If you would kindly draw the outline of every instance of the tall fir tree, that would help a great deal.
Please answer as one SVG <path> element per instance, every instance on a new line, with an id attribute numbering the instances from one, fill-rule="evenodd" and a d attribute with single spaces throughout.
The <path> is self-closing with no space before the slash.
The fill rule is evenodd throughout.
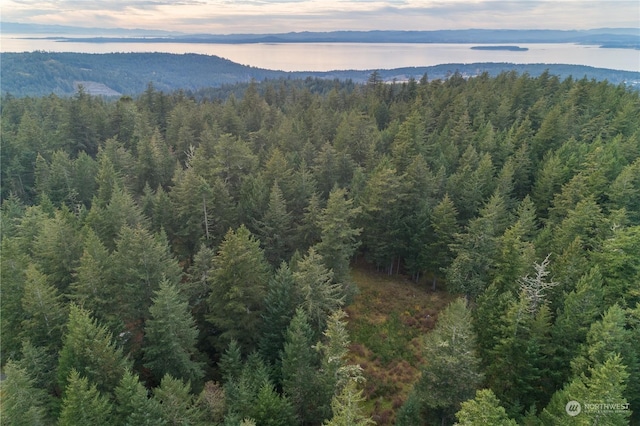
<path id="1" fill-rule="evenodd" d="M 136 374 L 130 371 L 126 371 L 114 392 L 116 403 L 114 418 L 118 418 L 118 424 L 125 426 L 152 426 L 154 425 L 163 426 L 167 424 L 165 420 L 161 417 L 161 408 L 159 403 L 155 398 L 150 398 L 149 393 Z"/>
<path id="2" fill-rule="evenodd" d="M 188 303 L 182 300 L 182 296 L 175 285 L 165 280 L 161 283 L 153 299 L 153 303 L 149 309 L 150 317 L 145 324 L 144 364 L 155 377 L 157 382 L 167 374 L 175 378 L 190 382 L 194 385 L 200 381 L 204 375 L 202 363 L 198 360 L 199 354 L 195 347 L 198 333 L 194 320 L 190 313 Z"/>
<path id="3" fill-rule="evenodd" d="M 623 363 L 619 356 L 615 355 L 606 359 L 603 363 L 599 363 L 589 368 L 588 372 L 576 376 L 562 389 L 554 393 L 549 403 L 539 416 L 543 425 L 555 425 L 560 424 L 585 426 L 596 424 L 605 424 L 613 426 L 618 426 L 628 425 L 631 411 L 627 409 L 627 402 L 624 396 L 626 386 L 629 376 Z M 615 404 L 619 409 L 610 410 L 590 409 L 587 405 L 581 406 L 581 412 L 574 416 L 569 415 L 568 404 L 573 401 L 583 404 L 599 404 L 604 403 Z"/>
<path id="4" fill-rule="evenodd" d="M 500 401 L 490 389 L 481 389 L 476 392 L 475 398 L 466 401 L 461 404 L 461 409 L 455 414 L 458 421 L 455 425 L 464 426 L 476 426 L 484 425 L 507 426 L 517 426 L 516 421 L 508 417 L 504 408 L 500 405 Z"/>
<path id="5" fill-rule="evenodd" d="M 89 425 L 103 426 L 111 425 L 111 416 L 114 408 L 108 398 L 100 393 L 95 384 L 91 383 L 87 377 L 84 377 L 74 369 L 69 372 L 68 383 L 66 387 L 62 404 L 62 409 L 58 421 L 58 425 L 63 426 L 73 426 L 82 424 Z"/>
<path id="6" fill-rule="evenodd" d="M 10 361 L 4 366 L 3 371 L 6 376 L 0 384 L 0 390 L 2 394 L 2 424 L 16 426 L 38 426 L 50 424 L 50 419 L 47 419 L 45 407 L 46 399 L 46 394 L 44 390 L 37 387 L 35 381 L 26 370 L 13 361 Z"/>
<path id="7" fill-rule="evenodd" d="M 261 219 L 257 222 L 256 227 L 259 231 L 258 235 L 264 250 L 266 259 L 274 266 L 279 264 L 283 261 L 288 261 L 292 251 L 292 230 L 293 228 L 291 215 L 287 210 L 286 202 L 277 180 L 272 186 L 267 209 Z"/>
<path id="8" fill-rule="evenodd" d="M 232 339 L 236 339 L 246 354 L 256 348 L 264 306 L 264 297 L 270 273 L 263 251 L 259 246 L 260 242 L 253 236 L 244 225 L 235 231 L 229 230 L 214 260 L 214 269 L 209 279 L 211 287 L 211 293 L 208 300 L 209 312 L 207 319 L 218 330 L 217 347 L 224 348 Z"/>
<path id="9" fill-rule="evenodd" d="M 202 407 L 197 404 L 197 399 L 191 392 L 191 387 L 189 383 L 186 383 L 167 374 L 162 379 L 160 385 L 153 390 L 153 398 L 157 403 L 160 408 L 160 421 L 163 421 L 170 425 L 196 426 L 201 424 L 204 414 Z"/>
<path id="10" fill-rule="evenodd" d="M 29 340 L 32 344 L 45 348 L 51 353 L 57 353 L 62 345 L 62 335 L 68 312 L 61 295 L 54 287 L 47 282 L 48 277 L 38 271 L 32 263 L 26 271 L 26 279 L 22 301 L 24 316 L 19 334 L 24 339 Z"/>
<path id="11" fill-rule="evenodd" d="M 295 315 L 296 309 L 302 302 L 301 295 L 296 287 L 292 271 L 286 263 L 282 262 L 280 266 L 268 283 L 267 293 L 265 297 L 265 310 L 263 316 L 263 323 L 259 346 L 259 351 L 263 358 L 267 363 L 276 365 L 275 370 L 279 370 L 280 358 L 280 353 L 283 349 L 286 335 L 286 331 L 292 318 Z"/>
<path id="12" fill-rule="evenodd" d="M 58 381 L 62 389 L 67 387 L 70 375 L 77 375 L 85 377 L 103 393 L 112 392 L 119 382 L 122 376 L 130 364 L 123 354 L 121 349 L 117 348 L 113 341 L 111 333 L 90 316 L 89 312 L 73 304 L 70 307 L 69 317 L 58 362 Z"/>
<path id="13" fill-rule="evenodd" d="M 345 283 L 350 281 L 349 272 L 350 261 L 359 245 L 358 237 L 363 229 L 355 227 L 355 220 L 361 209 L 353 206 L 353 201 L 347 197 L 346 190 L 335 187 L 330 193 L 326 207 L 319 216 L 320 242 L 314 247 L 322 257 L 327 268 L 334 272 L 334 282 Z"/>
<path id="14" fill-rule="evenodd" d="M 459 409 L 462 402 L 472 398 L 483 377 L 479 369 L 480 361 L 475 352 L 475 335 L 471 325 L 471 312 L 464 299 L 457 299 L 449 304 L 440 315 L 435 329 L 425 336 L 423 348 L 426 363 L 422 368 L 422 374 L 412 391 L 415 396 L 408 399 L 416 398 L 418 402 L 416 408 L 421 423 L 432 422 L 449 422 L 453 420 L 453 416 Z"/>
<path id="15" fill-rule="evenodd" d="M 286 333 L 286 339 L 281 357 L 282 361 L 282 386 L 284 394 L 288 397 L 301 424 L 311 424 L 327 415 L 323 403 L 323 392 L 317 371 L 319 364 L 318 354 L 313 347 L 314 339 L 314 334 L 309 322 L 307 315 L 304 310 L 298 309 L 289 326 Z"/>
<path id="16" fill-rule="evenodd" d="M 299 261 L 295 268 L 293 275 L 296 287 L 296 291 L 301 295 L 302 301 L 301 307 L 304 309 L 313 328 L 317 336 L 325 328 L 327 319 L 332 313 L 343 305 L 345 300 L 345 293 L 343 284 L 333 283 L 333 271 L 326 269 L 322 258 L 312 246 L 306 256 Z"/>

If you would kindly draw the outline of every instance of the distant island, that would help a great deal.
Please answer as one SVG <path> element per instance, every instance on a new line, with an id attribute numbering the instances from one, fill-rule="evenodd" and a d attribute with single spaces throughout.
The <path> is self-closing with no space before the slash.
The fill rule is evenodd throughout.
<path id="1" fill-rule="evenodd" d="M 229 44 L 278 43 L 445 43 L 492 44 L 501 45 L 511 43 L 575 43 L 583 45 L 636 49 L 640 46 L 640 35 L 637 28 L 604 28 L 585 30 L 535 30 L 489 29 L 442 30 L 420 31 L 406 30 L 340 31 L 318 32 L 309 31 L 266 34 L 199 34 L 137 29 L 111 29 L 99 28 L 91 30 L 85 28 L 51 25 L 25 24 L 6 22 L 0 22 L 4 34 L 15 34 L 26 38 L 44 38 L 64 42 L 105 43 L 138 43 L 143 39 L 145 43 L 206 43 Z M 44 33 L 51 35 L 43 37 Z"/>
<path id="2" fill-rule="evenodd" d="M 492 45 L 488 46 L 474 46 L 470 48 L 473 50 L 478 50 L 499 51 L 528 51 L 529 49 L 525 47 L 506 45 Z"/>

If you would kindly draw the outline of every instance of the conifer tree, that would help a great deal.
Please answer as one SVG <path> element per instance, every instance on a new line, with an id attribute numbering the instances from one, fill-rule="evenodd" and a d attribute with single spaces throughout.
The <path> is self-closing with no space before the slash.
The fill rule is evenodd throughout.
<path id="1" fill-rule="evenodd" d="M 455 414 L 458 421 L 455 425 L 464 426 L 479 426 L 484 425 L 507 426 L 517 426 L 516 421 L 508 417 L 504 408 L 500 405 L 500 401 L 490 389 L 481 389 L 476 392 L 475 398 L 461 403 L 461 409 Z"/>
<path id="2" fill-rule="evenodd" d="M 150 398 L 147 390 L 139 380 L 138 376 L 130 371 L 126 371 L 114 392 L 117 404 L 115 410 L 115 414 L 118 419 L 120 424 L 124 426 L 151 426 L 155 425 L 162 426 L 168 423 L 161 416 L 161 408 L 157 399 Z"/>
<path id="3" fill-rule="evenodd" d="M 378 267 L 384 267 L 389 274 L 393 273 L 396 257 L 400 253 L 399 226 L 399 207 L 402 203 L 401 182 L 400 177 L 388 158 L 384 158 L 376 166 L 367 177 L 366 183 L 362 192 L 357 194 L 358 204 L 362 209 L 361 224 L 363 230 L 362 239 L 366 257 Z"/>
<path id="4" fill-rule="evenodd" d="M 551 327 L 551 315 L 547 301 L 548 292 L 556 283 L 547 279 L 548 271 L 548 257 L 542 262 L 534 265 L 536 270 L 535 277 L 526 276 L 520 280 L 520 292 L 519 299 L 512 302 L 502 319 L 503 327 L 497 344 L 490 354 L 491 363 L 487 371 L 487 380 L 492 389 L 504 404 L 510 415 L 516 417 L 533 404 L 544 401 L 553 385 L 553 379 L 549 373 L 550 367 L 546 359 L 553 350 L 550 339 Z"/>
<path id="5" fill-rule="evenodd" d="M 165 280 L 161 283 L 153 299 L 153 303 L 149 309 L 151 317 L 146 321 L 145 329 L 144 364 L 158 380 L 168 374 L 175 378 L 193 383 L 197 383 L 203 376 L 202 365 L 197 361 L 198 353 L 195 347 L 198 333 L 195 323 L 189 311 L 188 303 L 182 300 L 182 296 L 174 285 Z"/>
<path id="6" fill-rule="evenodd" d="M 260 389 L 256 397 L 255 405 L 250 416 L 255 420 L 257 424 L 268 426 L 288 426 L 296 424 L 293 408 L 286 397 L 281 397 L 275 390 L 271 383 L 264 383 Z"/>
<path id="7" fill-rule="evenodd" d="M 104 326 L 99 325 L 97 321 L 91 318 L 89 312 L 72 304 L 70 308 L 69 317 L 63 342 L 63 346 L 59 356 L 58 367 L 58 382 L 63 389 L 67 387 L 69 377 L 73 375 L 87 378 L 101 392 L 112 392 L 115 388 L 129 365 L 128 361 L 124 356 L 121 349 L 116 348 L 111 335 Z M 89 388 L 86 383 L 83 385 L 77 383 L 73 386 Z"/>
<path id="8" fill-rule="evenodd" d="M 92 229 L 87 227 L 83 230 L 84 236 L 83 253 L 76 271 L 75 280 L 70 286 L 70 299 L 89 310 L 102 322 L 112 327 L 118 323 L 118 309 L 114 309 L 114 303 L 112 265 L 108 251 L 98 236 Z"/>
<path id="9" fill-rule="evenodd" d="M 78 218 L 64 207 L 60 210 L 56 210 L 54 218 L 47 220 L 38 234 L 34 243 L 34 262 L 39 265 L 39 269 L 62 294 L 66 293 L 72 280 L 73 273 L 77 267 L 82 253 L 82 239 L 79 230 L 79 223 Z"/>
<path id="10" fill-rule="evenodd" d="M 457 211 L 452 201 L 446 193 L 443 198 L 433 209 L 430 216 L 431 226 L 433 230 L 433 239 L 430 245 L 430 265 L 433 276 L 433 288 L 435 289 L 438 277 L 443 270 L 448 267 L 454 256 L 450 247 L 454 241 L 454 237 L 459 230 L 457 222 Z"/>
<path id="11" fill-rule="evenodd" d="M 135 202 L 130 194 L 125 190 L 116 187 L 111 196 L 111 198 L 106 207 L 94 206 L 90 211 L 87 217 L 87 224 L 89 224 L 100 238 L 104 245 L 111 251 L 115 250 L 118 237 L 123 227 L 135 228 L 140 227 L 144 228 L 147 224 L 147 220 L 144 216 L 141 209 Z"/>
<path id="12" fill-rule="evenodd" d="M 125 226 L 121 229 L 119 237 L 116 242 L 117 247 L 110 257 L 110 264 L 111 274 L 109 287 L 111 300 L 116 301 L 118 306 L 116 310 L 130 333 L 135 334 L 142 332 L 144 321 L 149 318 L 149 308 L 152 303 L 153 294 L 164 280 L 174 284 L 181 281 L 182 271 L 177 261 L 171 254 L 165 234 L 152 234 L 143 227 L 130 228 Z"/>
<path id="13" fill-rule="evenodd" d="M 328 319 L 326 328 L 323 333 L 323 339 L 314 347 L 321 353 L 321 368 L 323 381 L 330 396 L 334 396 L 340 393 L 341 389 L 351 380 L 362 381 L 362 368 L 358 365 L 348 364 L 347 359 L 350 342 L 346 320 L 347 314 L 342 310 L 337 310 L 332 313 Z"/>
<path id="14" fill-rule="evenodd" d="M 292 405 L 300 423 L 308 424 L 323 418 L 326 414 L 322 407 L 323 399 L 323 390 L 316 370 L 319 364 L 318 354 L 313 348 L 314 334 L 304 310 L 298 309 L 287 330 L 284 348 L 281 356 L 282 360 L 282 388 Z"/>
<path id="15" fill-rule="evenodd" d="M 569 377 L 571 360 L 575 357 L 579 346 L 585 342 L 590 327 L 600 316 L 603 312 L 603 279 L 598 267 L 594 266 L 591 270 L 581 277 L 573 291 L 566 295 L 562 308 L 558 313 L 552 329 L 552 338 L 557 352 L 553 359 L 555 364 L 554 371 L 560 373 L 559 382 L 563 383 Z"/>
<path id="16" fill-rule="evenodd" d="M 582 404 L 599 404 L 603 402 L 611 404 L 616 404 L 620 407 L 626 407 L 627 401 L 624 396 L 625 390 L 629 375 L 621 358 L 617 354 L 607 358 L 603 363 L 599 363 L 589 368 L 588 372 L 576 376 L 562 389 L 554 393 L 549 403 L 540 415 L 541 423 L 546 426 L 560 424 L 586 426 L 596 424 L 605 424 L 613 426 L 618 426 L 628 425 L 631 411 L 627 409 L 613 410 L 589 410 L 587 406 Z M 575 416 L 570 416 L 567 410 L 570 401 L 581 403 L 581 412 Z"/>
<path id="17" fill-rule="evenodd" d="M 620 356 L 621 361 L 624 365 L 628 379 L 626 388 L 623 392 L 623 396 L 635 407 L 639 400 L 638 395 L 640 391 L 640 362 L 637 347 L 634 341 L 635 329 L 628 327 L 627 312 L 615 303 L 604 314 L 601 321 L 594 322 L 587 333 L 586 340 L 571 363 L 571 368 L 574 375 L 586 374 L 590 368 L 603 363 L 608 359 L 616 355 Z"/>
<path id="18" fill-rule="evenodd" d="M 0 391 L 2 395 L 2 401 L 1 405 L 2 411 L 2 425 L 23 426 L 37 426 L 49 424 L 45 409 L 46 393 L 37 387 L 33 379 L 26 370 L 13 361 L 10 361 L 4 366 L 3 371 L 6 376 L 0 384 Z"/>
<path id="19" fill-rule="evenodd" d="M 272 187 L 267 210 L 259 221 L 257 221 L 256 227 L 259 231 L 258 235 L 264 250 L 266 259 L 274 266 L 283 261 L 288 261 L 292 251 L 292 220 L 291 215 L 287 210 L 286 203 L 279 185 L 276 180 Z"/>
<path id="20" fill-rule="evenodd" d="M 265 361 L 270 364 L 280 364 L 280 353 L 283 349 L 288 326 L 302 300 L 299 291 L 296 287 L 292 271 L 286 263 L 283 261 L 273 277 L 269 280 L 267 292 L 265 299 L 265 308 L 263 316 L 263 323 L 261 336 L 259 344 L 259 351 Z M 280 370 L 277 366 L 275 370 Z"/>
<path id="21" fill-rule="evenodd" d="M 81 375 L 75 369 L 71 369 L 69 374 L 62 404 L 62 410 L 58 421 L 58 425 L 63 426 L 74 426 L 82 424 L 87 425 L 106 426 L 111 425 L 111 416 L 113 411 L 113 407 L 108 399 L 98 391 L 96 385 L 90 382 L 88 378 Z"/>
<path id="22" fill-rule="evenodd" d="M 332 398 L 331 406 L 333 415 L 331 419 L 323 423 L 327 426 L 363 426 L 370 425 L 375 423 L 372 419 L 364 414 L 362 405 L 365 401 L 362 389 L 358 389 L 358 385 L 356 380 L 349 380 L 339 393 Z"/>
<path id="23" fill-rule="evenodd" d="M 68 316 L 67 310 L 58 291 L 47 282 L 47 277 L 41 273 L 31 263 L 26 272 L 26 279 L 22 301 L 24 316 L 19 334 L 24 339 L 28 339 L 32 344 L 45 348 L 52 353 L 57 353 L 62 345 L 62 334 L 65 322 Z"/>
<path id="24" fill-rule="evenodd" d="M 615 303 L 622 304 L 630 308 L 634 308 L 636 304 L 640 302 L 640 291 L 635 284 L 640 281 L 640 226 L 618 227 L 614 224 L 615 229 L 612 236 L 603 242 L 601 250 L 591 255 L 591 259 L 598 264 L 604 280 L 604 297 L 606 305 L 611 305 Z"/>
<path id="25" fill-rule="evenodd" d="M 296 290 L 301 295 L 302 301 L 301 307 L 304 309 L 311 324 L 317 336 L 325 328 L 327 319 L 331 313 L 338 309 L 344 304 L 345 294 L 343 284 L 338 284 L 333 282 L 333 272 L 325 267 L 322 257 L 312 247 L 304 258 L 296 265 L 296 269 L 293 275 L 296 286 Z"/>
<path id="26" fill-rule="evenodd" d="M 47 391 L 50 396 L 56 395 L 60 390 L 57 386 L 56 374 L 57 360 L 57 352 L 51 353 L 50 348 L 34 346 L 28 339 L 23 339 L 20 354 L 20 358 L 16 364 L 20 369 L 24 369 L 32 380 L 35 388 Z M 49 398 L 47 409 L 51 412 L 59 408 L 57 402 Z"/>
<path id="27" fill-rule="evenodd" d="M 242 226 L 235 231 L 229 230 L 214 260 L 214 269 L 210 277 L 211 293 L 208 300 L 209 312 L 207 320 L 214 325 L 219 333 L 218 340 L 218 347 L 224 347 L 233 339 L 237 340 L 244 352 L 249 352 L 256 347 L 261 325 L 261 316 L 263 312 L 264 297 L 269 276 L 269 267 L 265 260 L 263 251 L 259 246 L 259 241 L 254 238 L 246 227 Z"/>
<path id="28" fill-rule="evenodd" d="M 494 194 L 480 212 L 480 216 L 470 221 L 465 233 L 458 234 L 453 249 L 455 256 L 447 271 L 447 282 L 451 291 L 460 292 L 471 298 L 475 298 L 483 292 L 494 275 L 495 262 L 498 255 L 498 238 L 506 230 L 508 217 L 503 198 L 498 194 Z"/>
<path id="29" fill-rule="evenodd" d="M 440 315 L 435 329 L 425 336 L 423 349 L 426 363 L 422 368 L 422 374 L 414 389 L 422 410 L 426 407 L 429 412 L 429 419 L 422 418 L 422 422 L 448 421 L 460 408 L 460 404 L 464 401 L 471 398 L 482 379 L 482 375 L 479 370 L 479 359 L 475 353 L 475 337 L 471 324 L 471 313 L 464 299 L 457 299 L 449 304 Z"/>
<path id="30" fill-rule="evenodd" d="M 174 378 L 167 374 L 162 379 L 160 386 L 153 390 L 153 398 L 157 403 L 160 408 L 160 419 L 170 425 L 176 425 L 193 426 L 200 425 L 204 415 L 202 409 L 196 402 L 196 397 L 191 394 L 191 387 L 189 383 L 185 383 L 179 379 Z"/>
<path id="31" fill-rule="evenodd" d="M 241 349 L 236 340 L 231 340 L 225 351 L 222 355 L 218 365 L 225 383 L 238 379 L 241 375 L 243 366 Z"/>
<path id="32" fill-rule="evenodd" d="M 280 399 L 275 391 L 272 383 L 269 378 L 269 371 L 258 354 L 254 352 L 247 357 L 247 361 L 242 367 L 239 375 L 230 378 L 224 385 L 226 403 L 228 408 L 225 423 L 229 423 L 232 418 L 255 418 L 260 415 L 260 422 L 269 421 L 262 416 L 273 414 L 274 410 L 281 409 L 284 417 L 293 418 L 288 414 L 293 413 L 286 399 Z M 279 421 L 277 417 L 273 421 Z M 260 397 L 262 401 L 258 402 Z"/>
<path id="33" fill-rule="evenodd" d="M 354 226 L 356 216 L 360 213 L 360 208 L 353 207 L 353 200 L 347 198 L 346 190 L 335 187 L 330 193 L 326 207 L 321 212 L 318 223 L 321 230 L 320 241 L 315 248 L 322 257 L 327 268 L 333 271 L 335 282 L 345 283 L 350 281 L 349 274 L 349 263 L 359 244 L 357 238 L 363 229 Z"/>

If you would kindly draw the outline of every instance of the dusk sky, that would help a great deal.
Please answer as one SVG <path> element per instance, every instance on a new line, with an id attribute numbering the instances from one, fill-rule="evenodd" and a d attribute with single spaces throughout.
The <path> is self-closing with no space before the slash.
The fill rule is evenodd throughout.
<path id="1" fill-rule="evenodd" d="M 396 0 L 388 1 L 354 0 L 349 1 L 331 0 L 103 0 L 3 0 L 1 10 L 2 21 L 11 22 L 68 25 L 86 27 L 171 30 L 192 33 L 273 33 L 297 31 L 370 30 L 425 30 L 478 28 L 497 29 L 583 29 L 610 27 L 640 27 L 640 2 L 636 0 L 530 0 L 508 1 L 470 0 Z"/>

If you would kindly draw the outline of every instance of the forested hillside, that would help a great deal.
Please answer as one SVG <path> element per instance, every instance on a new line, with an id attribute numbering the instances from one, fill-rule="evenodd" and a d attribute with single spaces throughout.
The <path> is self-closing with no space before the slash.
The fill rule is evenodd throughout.
<path id="1" fill-rule="evenodd" d="M 1 98 L 2 366 L 2 424 L 119 425 L 306 425 L 427 424 L 624 425 L 640 418 L 640 177 L 640 97 L 638 92 L 602 81 L 511 73 L 464 78 L 456 72 L 447 79 L 384 84 L 375 73 L 363 85 L 315 79 L 252 83 L 224 98 L 160 91 L 150 85 L 142 95 L 109 101 L 80 91 L 72 97 Z M 451 302 L 437 314 L 409 302 L 399 324 L 423 321 L 429 331 L 417 339 L 421 373 L 405 400 L 385 401 L 390 392 L 369 393 L 367 372 L 351 362 L 371 352 L 360 337 L 379 324 L 349 324 L 344 312 L 359 294 L 351 265 L 367 263 L 378 275 L 402 276 L 429 291 L 445 289 Z M 581 403 L 582 412 L 573 417 L 565 409 L 571 400 Z M 392 415 L 380 417 L 376 405 L 393 406 Z M 358 345 L 349 343 L 351 330 L 360 333 Z M 596 409 L 594 404 L 614 404 L 618 408 Z"/>
<path id="2" fill-rule="evenodd" d="M 123 95 L 140 96 L 150 82 L 160 91 L 178 91 L 194 92 L 254 81 L 281 79 L 290 81 L 311 78 L 350 80 L 356 83 L 366 83 L 374 70 L 339 70 L 324 72 L 288 72 L 258 68 L 239 64 L 217 56 L 193 54 L 143 53 L 111 53 L 107 54 L 63 53 L 37 51 L 28 53 L 0 53 L 1 88 L 3 93 L 19 97 L 30 96 L 47 96 L 52 93 L 58 96 L 72 96 L 82 84 L 86 93 L 111 97 Z M 486 72 L 493 76 L 508 71 L 526 72 L 535 77 L 548 70 L 563 79 L 570 76 L 583 77 L 640 88 L 640 72 L 625 71 L 577 65 L 553 64 L 476 63 L 464 64 L 458 63 L 421 67 L 410 67 L 380 70 L 376 71 L 379 79 L 386 82 L 407 81 L 411 78 L 419 79 L 426 74 L 432 79 L 445 79 L 457 71 L 466 77 L 473 76 Z"/>

